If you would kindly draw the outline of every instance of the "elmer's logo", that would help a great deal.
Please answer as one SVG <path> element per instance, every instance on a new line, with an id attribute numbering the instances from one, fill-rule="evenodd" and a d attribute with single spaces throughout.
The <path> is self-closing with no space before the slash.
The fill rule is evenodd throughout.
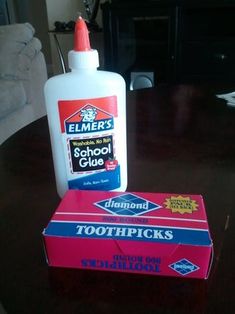
<path id="1" fill-rule="evenodd" d="M 113 116 L 104 111 L 97 108 L 88 102 L 85 106 L 76 112 L 71 116 L 67 119 L 65 121 L 65 129 L 67 134 L 77 134 L 95 132 L 110 130 L 114 128 L 114 125 Z"/>
<path id="2" fill-rule="evenodd" d="M 130 193 L 127 193 L 122 195 L 97 202 L 95 205 L 115 215 L 125 215 L 136 216 L 144 214 L 147 212 L 161 208 L 161 206 L 145 199 Z"/>
<path id="3" fill-rule="evenodd" d="M 198 205 L 195 200 L 193 200 L 189 197 L 185 197 L 178 195 L 180 196 L 171 196 L 169 199 L 168 197 L 164 203 L 164 204 L 166 207 L 166 208 L 171 210 L 173 214 L 174 213 L 178 213 L 177 212 L 181 214 L 187 213 L 192 214 L 193 212 L 199 210 L 197 209 Z"/>

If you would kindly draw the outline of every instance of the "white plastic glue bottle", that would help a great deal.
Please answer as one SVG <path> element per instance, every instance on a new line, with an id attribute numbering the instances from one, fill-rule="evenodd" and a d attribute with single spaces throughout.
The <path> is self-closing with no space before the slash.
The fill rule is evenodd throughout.
<path id="1" fill-rule="evenodd" d="M 58 194 L 62 197 L 68 189 L 91 190 L 106 190 L 125 191 L 127 186 L 127 160 L 126 137 L 126 92 L 125 81 L 119 74 L 115 73 L 97 70 L 99 63 L 97 50 L 91 49 L 87 27 L 83 19 L 79 17 L 76 23 L 75 29 L 74 50 L 68 52 L 68 61 L 71 72 L 52 77 L 46 82 L 44 91 L 51 141 L 54 166 Z"/>

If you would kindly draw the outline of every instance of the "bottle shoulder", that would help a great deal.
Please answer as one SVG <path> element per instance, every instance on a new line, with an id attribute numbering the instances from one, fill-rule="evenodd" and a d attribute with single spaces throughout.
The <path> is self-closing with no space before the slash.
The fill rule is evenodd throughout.
<path id="1" fill-rule="evenodd" d="M 98 77 L 111 78 L 115 79 L 124 80 L 123 78 L 120 74 L 113 72 L 101 70 L 91 71 L 82 71 L 76 70 L 78 71 L 73 71 L 66 73 L 53 76 L 47 80 L 49 81 L 47 82 L 59 81 L 63 80 L 67 80 L 76 78 L 77 79 L 81 78 L 82 79 L 87 78 Z"/>
<path id="2" fill-rule="evenodd" d="M 49 86 L 55 84 L 66 81 L 68 79 L 69 75 L 68 74 L 70 73 L 64 73 L 66 74 L 61 74 L 53 76 L 48 79 L 45 84 L 45 89 Z"/>
<path id="3" fill-rule="evenodd" d="M 57 75 L 48 79 L 45 85 L 45 90 L 51 86 L 56 86 L 65 88 L 66 86 L 70 86 L 74 84 L 78 86 L 82 86 L 88 84 L 91 86 L 93 85 L 100 86 L 106 85 L 107 86 L 111 86 L 114 84 L 122 85 L 125 86 L 125 81 L 121 75 L 117 73 L 105 71 L 97 70 L 95 71 L 74 71 L 59 75 Z"/>

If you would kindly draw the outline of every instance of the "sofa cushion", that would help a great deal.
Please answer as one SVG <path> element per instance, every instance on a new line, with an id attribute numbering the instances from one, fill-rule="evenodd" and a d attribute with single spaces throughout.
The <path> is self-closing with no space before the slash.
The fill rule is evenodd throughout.
<path id="1" fill-rule="evenodd" d="M 1 97 L 0 102 L 0 119 L 17 109 L 24 106 L 26 104 L 27 100 L 26 94 L 23 85 L 22 81 L 16 80 L 6 80 L 0 79 L 0 93 Z"/>
<path id="2" fill-rule="evenodd" d="M 41 43 L 36 37 L 32 38 L 22 50 L 18 56 L 19 60 L 18 67 L 18 75 L 19 75 L 21 79 L 26 78 L 25 75 L 25 71 L 28 71 L 31 66 L 32 61 L 37 55 L 41 49 L 42 48 Z"/>
<path id="3" fill-rule="evenodd" d="M 8 25 L 0 26 L 0 78 L 17 78 L 24 79 L 25 75 L 24 70 L 27 69 L 31 57 L 41 49 L 41 45 L 39 41 L 33 38 L 35 31 L 31 24 L 27 23 L 21 24 L 12 24 Z"/>

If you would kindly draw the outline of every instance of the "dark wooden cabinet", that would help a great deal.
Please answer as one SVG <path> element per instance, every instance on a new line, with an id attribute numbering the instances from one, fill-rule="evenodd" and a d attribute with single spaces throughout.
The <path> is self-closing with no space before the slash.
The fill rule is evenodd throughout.
<path id="1" fill-rule="evenodd" d="M 104 56 L 106 69 L 121 73 L 129 84 L 132 71 L 154 72 L 155 84 L 159 82 L 223 82 L 228 83 L 235 82 L 235 1 L 162 1 L 127 1 L 106 2 L 102 5 L 104 32 Z"/>
<path id="2" fill-rule="evenodd" d="M 198 81 L 204 80 L 213 81 L 235 81 L 235 6 L 231 2 L 226 4 L 226 1 L 221 1 L 221 3 L 207 4 L 188 5 L 181 6 L 179 14 L 179 33 L 177 45 L 178 52 L 177 75 L 178 79 Z"/>

